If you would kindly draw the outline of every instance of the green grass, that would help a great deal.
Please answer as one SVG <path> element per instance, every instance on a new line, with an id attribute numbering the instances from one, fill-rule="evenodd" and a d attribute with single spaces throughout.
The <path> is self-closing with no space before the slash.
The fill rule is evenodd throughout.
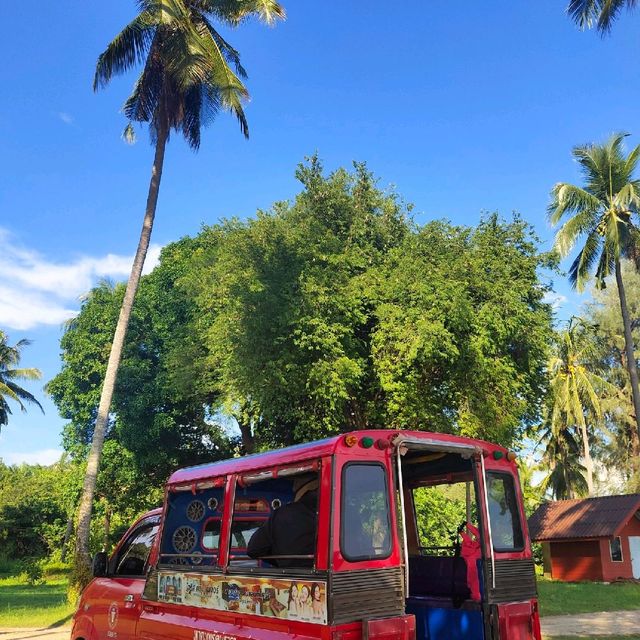
<path id="1" fill-rule="evenodd" d="M 629 610 L 640 609 L 640 584 L 634 583 L 614 583 L 608 584 L 584 582 L 580 583 L 570 583 L 558 582 L 538 577 L 538 586 L 540 610 L 541 616 L 546 616 L 606 611 Z"/>
<path id="2" fill-rule="evenodd" d="M 0 627 L 42 627 L 69 625 L 74 608 L 68 604 L 66 595 L 67 585 L 67 576 L 50 576 L 42 585 L 29 586 L 19 577 L 0 578 Z"/>

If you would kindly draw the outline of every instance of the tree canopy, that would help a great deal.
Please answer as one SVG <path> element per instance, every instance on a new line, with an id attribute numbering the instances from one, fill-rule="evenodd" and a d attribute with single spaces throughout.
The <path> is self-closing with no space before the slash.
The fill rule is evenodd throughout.
<path id="1" fill-rule="evenodd" d="M 506 222 L 496 214 L 485 216 L 477 227 L 460 227 L 441 220 L 418 226 L 411 218 L 411 209 L 395 191 L 381 189 L 363 164 L 326 175 L 315 157 L 296 171 L 303 188 L 292 202 L 281 202 L 245 221 L 229 220 L 164 248 L 155 272 L 143 278 L 126 345 L 107 436 L 134 453 L 139 468 L 158 480 L 176 466 L 230 454 L 234 446 L 233 433 L 241 433 L 243 450 L 280 446 L 353 429 L 376 427 L 435 430 L 483 437 L 511 446 L 538 418 L 545 386 L 544 364 L 551 333 L 551 312 L 538 271 L 551 265 L 551 257 L 540 253 L 532 229 L 518 217 Z M 48 385 L 54 399 L 69 423 L 66 446 L 89 443 L 108 341 L 115 322 L 122 288 L 102 285 L 92 292 L 62 338 L 64 370 Z"/>

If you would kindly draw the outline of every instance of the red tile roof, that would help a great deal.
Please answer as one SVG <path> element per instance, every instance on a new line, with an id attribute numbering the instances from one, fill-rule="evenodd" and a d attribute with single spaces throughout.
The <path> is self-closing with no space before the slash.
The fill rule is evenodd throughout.
<path id="1" fill-rule="evenodd" d="M 640 508 L 640 494 L 630 494 L 572 500 L 567 500 L 543 503 L 529 519 L 529 527 L 532 540 L 537 541 L 608 537 L 620 534 L 619 532 Z"/>

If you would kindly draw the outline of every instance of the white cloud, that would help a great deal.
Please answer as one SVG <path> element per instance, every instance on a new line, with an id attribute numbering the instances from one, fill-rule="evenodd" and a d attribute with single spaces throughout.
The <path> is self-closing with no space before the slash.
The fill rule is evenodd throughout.
<path id="1" fill-rule="evenodd" d="M 65 112 L 60 112 L 59 111 L 58 116 L 62 122 L 68 125 L 69 125 L 73 124 L 74 120 L 72 116 L 69 114 Z"/>
<path id="2" fill-rule="evenodd" d="M 0 228 L 0 326 L 15 329 L 25 330 L 41 325 L 58 325 L 77 313 L 81 296 L 87 293 L 100 278 L 125 280 L 129 274 L 133 258 L 114 254 L 98 257 L 82 256 L 63 263 L 48 260 L 37 252 L 17 245 L 6 230 Z M 152 244 L 147 255 L 144 273 L 150 272 L 158 263 L 161 247 Z"/>
<path id="3" fill-rule="evenodd" d="M 543 302 L 551 305 L 553 309 L 559 309 L 563 304 L 567 302 L 568 298 L 564 295 L 553 292 L 548 292 L 543 298 Z"/>
<path id="4" fill-rule="evenodd" d="M 33 465 L 37 464 L 46 466 L 53 464 L 59 460 L 63 453 L 63 451 L 58 449 L 44 449 L 36 451 L 22 453 L 16 452 L 2 453 L 1 457 L 4 463 L 8 465 L 16 465 L 24 463 Z"/>

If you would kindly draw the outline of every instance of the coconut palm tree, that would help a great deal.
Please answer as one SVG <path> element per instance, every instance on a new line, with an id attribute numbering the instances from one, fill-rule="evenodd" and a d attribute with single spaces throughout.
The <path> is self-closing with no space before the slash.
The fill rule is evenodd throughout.
<path id="1" fill-rule="evenodd" d="M 214 22 L 233 27 L 253 15 L 270 24 L 285 17 L 284 10 L 276 0 L 137 0 L 140 12 L 113 40 L 98 58 L 94 81 L 94 90 L 107 86 L 114 76 L 122 74 L 141 64 L 142 70 L 131 95 L 125 102 L 123 112 L 130 122 L 125 129 L 125 138 L 131 141 L 134 136 L 133 123 L 144 123 L 148 125 L 155 151 L 142 230 L 116 328 L 103 384 L 78 514 L 77 541 L 78 562 L 88 568 L 89 526 L 100 458 L 109 418 L 109 411 L 128 323 L 151 236 L 163 167 L 166 144 L 172 131 L 182 134 L 194 151 L 199 148 L 202 128 L 207 125 L 222 111 L 230 111 L 237 117 L 242 133 L 248 138 L 248 127 L 243 108 L 248 93 L 241 79 L 246 76 L 238 53 L 215 28 Z"/>
<path id="2" fill-rule="evenodd" d="M 12 413 L 9 401 L 15 402 L 22 411 L 26 411 L 26 404 L 32 404 L 44 411 L 38 400 L 29 392 L 17 384 L 16 380 L 40 380 L 41 372 L 35 368 L 17 368 L 20 362 L 22 349 L 31 343 L 24 338 L 13 346 L 9 346 L 7 336 L 0 330 L 0 429 L 8 424 L 9 417 Z"/>
<path id="3" fill-rule="evenodd" d="M 590 369 L 587 364 L 594 360 L 594 336 L 580 318 L 571 318 L 566 329 L 558 334 L 554 351 L 548 363 L 551 408 L 549 421 L 551 432 L 562 441 L 564 447 L 568 448 L 568 436 L 563 435 L 574 427 L 579 432 L 582 443 L 582 456 L 586 471 L 588 494 L 594 494 L 594 467 L 590 449 L 590 436 L 587 415 L 591 424 L 602 421 L 602 410 L 600 398 L 605 392 L 615 391 L 609 383 Z"/>
<path id="4" fill-rule="evenodd" d="M 595 27 L 602 33 L 606 33 L 611 30 L 613 23 L 625 7 L 630 10 L 635 8 L 638 3 L 637 0 L 571 0 L 567 8 L 567 12 L 582 29 Z"/>
<path id="5" fill-rule="evenodd" d="M 640 393 L 632 330 L 621 267 L 621 259 L 627 258 L 633 261 L 637 270 L 640 266 L 640 231 L 636 225 L 640 203 L 640 181 L 633 177 L 640 155 L 640 144 L 625 156 L 623 141 L 626 134 L 613 134 L 605 144 L 591 144 L 574 147 L 573 154 L 581 169 L 585 182 L 583 187 L 560 182 L 553 187 L 549 215 L 551 223 L 556 225 L 566 218 L 556 235 L 555 248 L 563 258 L 569 253 L 580 238 L 585 237 L 583 246 L 570 267 L 569 278 L 573 287 L 582 291 L 594 267 L 596 288 L 604 288 L 608 277 L 614 273 L 616 282 L 623 324 L 626 360 L 632 394 L 636 426 L 640 434 Z"/>
<path id="6" fill-rule="evenodd" d="M 581 454 L 580 445 L 570 428 L 563 428 L 556 432 L 548 425 L 542 437 L 541 442 L 546 447 L 542 457 L 540 467 L 549 471 L 540 484 L 542 492 L 550 494 L 552 498 L 557 500 L 580 497 L 588 494 L 588 489 L 584 474 L 586 470 L 580 461 Z"/>

